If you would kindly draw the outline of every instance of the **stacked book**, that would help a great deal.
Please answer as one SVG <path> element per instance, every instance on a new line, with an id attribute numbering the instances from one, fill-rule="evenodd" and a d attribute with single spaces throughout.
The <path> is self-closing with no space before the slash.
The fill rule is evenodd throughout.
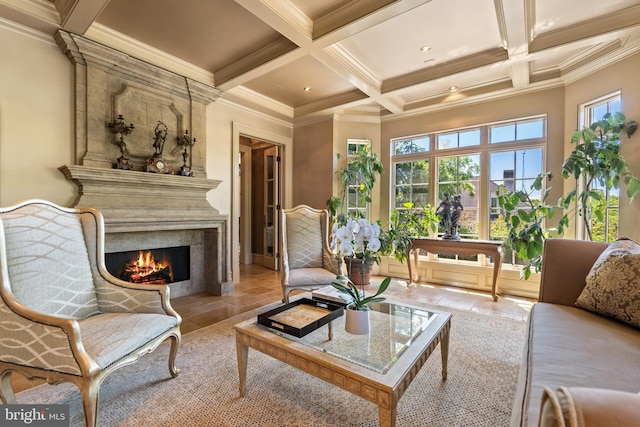
<path id="1" fill-rule="evenodd" d="M 340 305 L 345 306 L 353 302 L 353 298 L 346 294 L 339 291 L 331 285 L 328 285 L 312 292 L 312 299 L 318 300 Z"/>

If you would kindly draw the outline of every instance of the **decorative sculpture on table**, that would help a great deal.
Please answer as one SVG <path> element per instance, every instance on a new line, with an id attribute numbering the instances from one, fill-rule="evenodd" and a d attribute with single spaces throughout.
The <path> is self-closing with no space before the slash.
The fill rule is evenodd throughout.
<path id="1" fill-rule="evenodd" d="M 460 239 L 459 234 L 459 220 L 462 212 L 464 208 L 461 202 L 461 195 L 459 194 L 454 196 L 452 204 L 451 227 L 451 231 L 454 239 Z"/>
<path id="2" fill-rule="evenodd" d="M 192 155 L 192 148 L 196 142 L 196 138 L 189 135 L 189 131 L 185 129 L 185 134 L 181 137 L 176 137 L 177 144 L 183 147 L 183 165 L 180 169 L 181 175 L 186 176 L 194 176 L 192 169 L 191 171 Z M 189 166 L 187 163 L 187 159 L 189 159 Z"/>
<path id="3" fill-rule="evenodd" d="M 146 171 L 150 172 L 167 174 L 171 172 L 167 163 L 162 156 L 167 133 L 167 126 L 161 121 L 159 121 L 154 131 L 154 141 L 153 146 L 156 152 L 147 160 L 146 167 Z"/>
<path id="4" fill-rule="evenodd" d="M 116 161 L 114 167 L 118 169 L 127 170 L 131 169 L 129 153 L 124 138 L 125 136 L 130 134 L 135 128 L 133 124 L 127 125 L 124 120 L 123 115 L 119 114 L 116 120 L 107 124 L 109 128 L 114 135 L 119 135 L 119 139 L 115 139 L 114 143 L 120 147 L 121 155 Z"/>
<path id="5" fill-rule="evenodd" d="M 444 228 L 445 232 L 442 238 L 452 240 L 459 240 L 460 238 L 457 233 L 458 221 L 462 207 L 460 200 L 460 196 L 456 196 L 458 202 L 451 200 L 449 192 L 445 192 L 444 197 L 437 209 L 436 213 L 440 218 L 440 225 Z M 454 210 L 454 202 L 457 204 Z"/>

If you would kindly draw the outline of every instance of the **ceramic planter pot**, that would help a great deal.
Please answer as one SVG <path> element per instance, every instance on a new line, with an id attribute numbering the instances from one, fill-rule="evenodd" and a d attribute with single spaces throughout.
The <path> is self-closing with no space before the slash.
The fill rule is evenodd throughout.
<path id="1" fill-rule="evenodd" d="M 344 259 L 349 279 L 357 286 L 369 286 L 371 279 L 371 275 L 373 263 L 366 263 L 361 259 L 349 257 L 345 257 Z"/>
<path id="2" fill-rule="evenodd" d="M 348 305 L 345 311 L 345 328 L 346 332 L 357 335 L 361 335 L 368 334 L 370 329 L 370 310 L 356 310 L 349 307 Z"/>

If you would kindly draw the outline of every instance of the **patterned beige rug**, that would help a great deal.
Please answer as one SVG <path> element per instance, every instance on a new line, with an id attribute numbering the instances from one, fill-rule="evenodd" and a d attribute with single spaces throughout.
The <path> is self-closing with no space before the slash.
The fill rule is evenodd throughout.
<path id="1" fill-rule="evenodd" d="M 98 426 L 167 426 L 194 427 L 209 426 L 224 427 L 269 426 L 377 426 L 377 407 L 371 403 L 319 380 L 254 350 L 250 350 L 247 378 L 247 396 L 239 399 L 235 341 L 232 325 L 255 315 L 254 311 L 185 335 L 178 357 L 179 376 L 171 380 L 167 366 L 168 342 L 136 363 L 115 372 L 106 379 L 101 387 L 98 416 Z M 400 400 L 397 413 L 397 426 L 508 426 L 524 338 L 525 322 L 438 307 L 432 307 L 453 313 L 447 382 L 441 382 L 441 365 L 439 349 L 429 359 Z M 84 426 L 84 420 L 79 392 L 73 385 L 62 384 L 57 386 L 43 385 L 17 394 L 18 403 L 61 403 L 70 404 L 71 426 Z"/>

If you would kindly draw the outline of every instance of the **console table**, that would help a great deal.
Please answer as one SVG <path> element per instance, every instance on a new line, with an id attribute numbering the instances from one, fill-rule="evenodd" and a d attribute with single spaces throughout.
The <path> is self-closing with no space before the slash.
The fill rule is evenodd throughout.
<path id="1" fill-rule="evenodd" d="M 502 259 L 502 241 L 475 240 L 465 239 L 455 240 L 424 238 L 418 238 L 413 240 L 408 249 L 407 256 L 407 262 L 408 266 L 410 283 L 417 282 L 419 274 L 417 272 L 419 248 L 430 253 L 448 255 L 455 255 L 464 257 L 481 254 L 492 257 L 494 265 L 492 287 L 491 294 L 495 302 L 498 300 L 497 294 L 497 282 L 500 270 Z M 412 273 L 412 252 L 413 254 L 413 259 L 416 269 L 416 274 L 415 279 Z"/>

